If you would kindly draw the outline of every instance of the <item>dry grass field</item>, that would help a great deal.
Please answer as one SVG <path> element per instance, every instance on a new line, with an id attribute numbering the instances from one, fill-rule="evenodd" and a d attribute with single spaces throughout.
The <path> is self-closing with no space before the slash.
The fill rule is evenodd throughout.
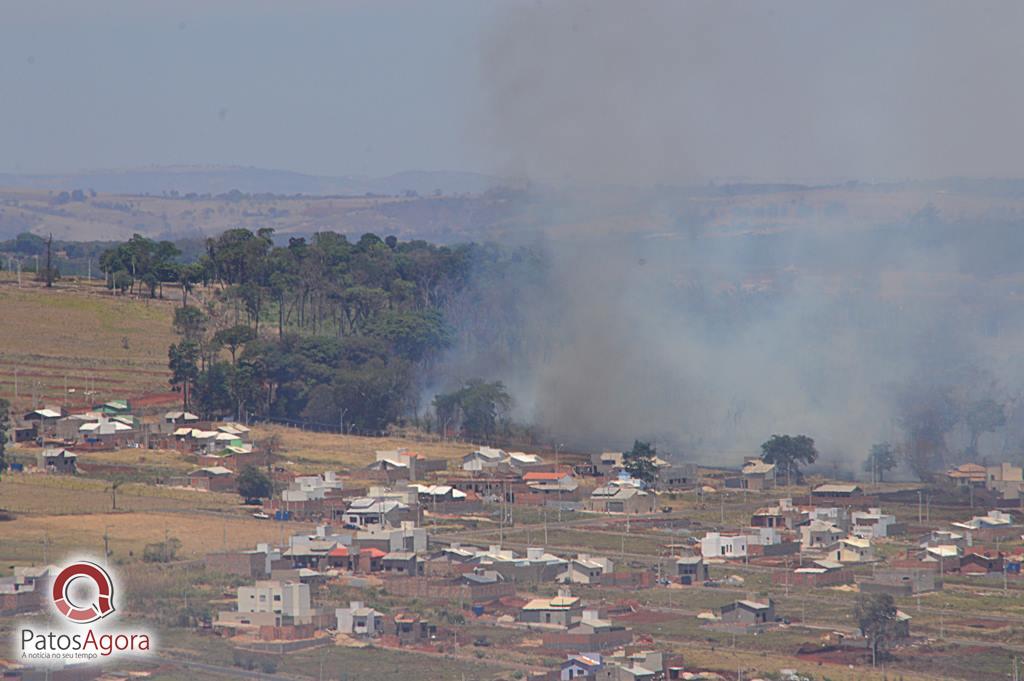
<path id="1" fill-rule="evenodd" d="M 28 515 L 0 524 L 0 563 L 26 563 L 59 560 L 76 552 L 83 552 L 102 555 L 105 532 L 114 558 L 122 561 L 141 557 L 144 545 L 163 541 L 165 536 L 176 538 L 183 543 L 178 555 L 182 559 L 200 558 L 207 553 L 224 549 L 250 548 L 260 542 L 281 542 L 283 532 L 292 533 L 308 530 L 310 526 L 298 523 L 282 524 L 242 517 L 160 512 L 119 512 L 74 516 Z"/>
<path id="2" fill-rule="evenodd" d="M 417 440 L 397 438 L 378 438 L 313 432 L 280 426 L 261 426 L 254 428 L 254 439 L 260 439 L 275 435 L 280 438 L 284 459 L 294 463 L 297 470 L 322 470 L 326 468 L 353 470 L 367 465 L 375 460 L 375 451 L 382 450 L 407 449 L 418 452 L 428 457 L 455 460 L 472 451 L 476 445 L 458 442 L 442 442 L 434 440 Z"/>
<path id="3" fill-rule="evenodd" d="M 37 562 L 81 551 L 102 552 L 104 532 L 116 558 L 139 557 L 145 544 L 162 541 L 165 535 L 182 541 L 181 558 L 201 557 L 206 552 L 228 548 L 250 547 L 257 542 L 281 541 L 283 532 L 302 532 L 310 527 L 301 523 L 281 524 L 251 518 L 237 495 L 127 483 L 117 490 L 117 510 L 113 511 L 109 482 L 97 479 L 25 474 L 8 474 L 0 485 L 0 507 L 14 513 L 15 520 L 0 523 L 0 565 Z"/>
<path id="4" fill-rule="evenodd" d="M 58 516 L 72 515 L 77 516 L 110 512 L 113 504 L 110 482 L 101 479 L 35 474 L 21 474 L 11 473 L 4 476 L 0 489 L 0 507 L 17 514 L 44 514 Z M 236 494 L 216 493 L 189 489 L 155 486 L 138 483 L 124 483 L 117 490 L 117 510 L 126 512 L 179 511 L 195 510 L 221 512 L 233 512 L 239 509 L 239 498 Z"/>
<path id="5" fill-rule="evenodd" d="M 150 300 L 113 297 L 98 283 L 59 282 L 51 291 L 25 278 L 22 289 L 5 273 L 0 280 L 0 309 L 4 323 L 0 324 L 0 397 L 11 399 L 20 407 L 29 405 L 34 394 L 39 401 L 61 405 L 66 400 L 78 404 L 168 390 L 167 349 L 174 339 L 171 323 L 175 303 L 171 300 Z M 65 394 L 65 383 L 73 393 Z M 19 397 L 15 401 L 15 381 Z"/>
<path id="6" fill-rule="evenodd" d="M 141 469 L 150 469 L 171 472 L 178 474 L 184 474 L 197 468 L 197 464 L 192 461 L 186 453 L 175 450 L 124 449 L 105 451 L 77 451 L 79 467 L 87 476 L 90 472 L 90 464 L 126 464 L 139 467 Z M 25 448 L 24 452 L 33 454 L 37 453 L 39 448 Z"/>

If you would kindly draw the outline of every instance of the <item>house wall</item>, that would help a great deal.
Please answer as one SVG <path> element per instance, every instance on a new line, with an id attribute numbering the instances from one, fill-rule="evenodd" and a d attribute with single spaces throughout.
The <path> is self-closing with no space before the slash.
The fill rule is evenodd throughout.
<path id="1" fill-rule="evenodd" d="M 596 651 L 619 647 L 629 644 L 633 638 L 631 630 L 619 628 L 608 631 L 595 632 L 590 634 L 576 634 L 565 632 L 545 632 L 542 636 L 542 644 L 544 648 L 563 650 L 570 650 L 574 652 L 585 651 Z"/>
<path id="2" fill-rule="evenodd" d="M 291 625 L 283 625 L 277 626 L 263 625 L 259 627 L 259 638 L 264 641 L 288 640 L 289 641 L 306 639 L 310 639 L 315 636 L 316 628 L 313 624 L 295 624 Z"/>
<path id="3" fill-rule="evenodd" d="M 847 569 L 841 569 L 820 573 L 775 572 L 772 576 L 772 583 L 777 586 L 804 587 L 812 588 L 854 583 L 854 575 L 852 571 Z"/>
<path id="4" fill-rule="evenodd" d="M 434 600 L 455 601 L 475 603 L 487 602 L 516 595 L 515 585 L 508 582 L 499 582 L 492 584 L 470 585 L 450 584 L 440 580 L 418 577 L 386 577 L 384 581 L 384 587 L 390 593 L 401 596 Z"/>
<path id="5" fill-rule="evenodd" d="M 564 610 L 524 610 L 520 612 L 519 621 L 526 623 L 547 624 L 556 625 L 566 627 L 579 619 L 582 613 L 582 608 L 573 608 Z"/>
<path id="6" fill-rule="evenodd" d="M 0 593 L 0 615 L 11 615 L 38 610 L 42 605 L 41 591 L 32 590 L 30 591 L 21 591 L 13 593 Z"/>
<path id="7" fill-rule="evenodd" d="M 205 566 L 208 571 L 260 579 L 269 576 L 266 570 L 266 553 L 235 552 L 208 553 L 205 557 Z"/>

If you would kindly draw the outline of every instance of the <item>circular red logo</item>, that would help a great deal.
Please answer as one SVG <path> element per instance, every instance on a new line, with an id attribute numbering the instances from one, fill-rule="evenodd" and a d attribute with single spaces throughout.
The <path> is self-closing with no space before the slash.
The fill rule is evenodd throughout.
<path id="1" fill-rule="evenodd" d="M 113 601 L 113 585 L 109 574 L 97 564 L 86 561 L 80 561 L 67 566 L 58 574 L 53 583 L 52 596 L 56 608 L 67 619 L 80 625 L 98 620 L 114 612 Z M 78 579 L 88 579 L 94 583 L 98 595 L 95 603 L 84 605 L 74 602 L 69 594 L 69 587 Z"/>

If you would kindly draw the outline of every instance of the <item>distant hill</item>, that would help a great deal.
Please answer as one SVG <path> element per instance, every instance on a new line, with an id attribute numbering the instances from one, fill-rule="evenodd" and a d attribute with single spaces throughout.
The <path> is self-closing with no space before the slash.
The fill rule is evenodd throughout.
<path id="1" fill-rule="evenodd" d="M 363 177 L 359 176 L 327 177 L 288 171 L 254 168 L 215 166 L 155 166 L 147 168 L 86 171 L 56 174 L 22 174 L 0 173 L 0 187 L 62 190 L 89 189 L 102 193 L 129 195 L 162 195 L 173 191 L 182 194 L 220 194 L 235 190 L 251 194 L 310 195 L 327 196 L 331 195 L 360 196 L 368 194 L 397 195 L 411 192 L 426 195 L 438 192 L 445 195 L 478 194 L 500 184 L 499 178 L 470 172 L 450 171 L 407 171 L 383 177 Z"/>

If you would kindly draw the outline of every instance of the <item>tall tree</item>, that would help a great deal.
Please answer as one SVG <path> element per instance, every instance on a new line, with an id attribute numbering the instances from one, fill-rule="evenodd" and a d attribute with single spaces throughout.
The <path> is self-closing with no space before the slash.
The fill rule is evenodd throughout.
<path id="1" fill-rule="evenodd" d="M 960 419 L 960 412 L 951 387 L 939 387 L 916 384 L 905 392 L 900 403 L 899 421 L 907 436 L 907 442 L 903 452 L 908 465 L 917 477 L 923 481 L 931 480 L 936 471 L 940 470 L 945 462 L 948 450 L 945 438 Z"/>
<path id="2" fill-rule="evenodd" d="M 175 310 L 172 324 L 175 332 L 182 336 L 185 341 L 200 343 L 206 331 L 208 320 L 207 315 L 199 308 L 192 306 L 184 306 Z"/>
<path id="3" fill-rule="evenodd" d="M 225 329 L 223 329 L 214 334 L 214 342 L 220 345 L 228 348 L 231 356 L 232 364 L 236 364 L 236 354 L 239 347 L 255 339 L 257 334 L 253 329 L 245 325 L 236 325 Z"/>
<path id="4" fill-rule="evenodd" d="M 1006 417 L 1004 406 L 992 398 L 987 397 L 969 403 L 965 409 L 964 422 L 968 429 L 970 440 L 965 454 L 969 458 L 974 458 L 978 456 L 979 439 L 985 432 L 993 432 L 1006 425 Z"/>
<path id="5" fill-rule="evenodd" d="M 812 464 L 817 460 L 818 454 L 813 439 L 805 435 L 779 435 L 775 434 L 761 446 L 762 452 L 762 459 L 767 463 L 775 464 L 780 470 L 784 471 L 787 477 L 787 484 L 792 484 L 792 477 L 796 477 L 798 481 L 802 479 L 800 464 Z"/>
<path id="6" fill-rule="evenodd" d="M 896 468 L 898 464 L 898 451 L 896 447 L 887 441 L 882 443 L 873 445 L 863 467 L 864 471 L 872 473 L 873 481 L 883 482 L 885 472 Z"/>
<path id="7" fill-rule="evenodd" d="M 624 468 L 631 476 L 648 484 L 653 483 L 657 475 L 656 450 L 650 443 L 636 440 L 631 449 L 623 454 L 623 460 Z"/>
<path id="8" fill-rule="evenodd" d="M 52 262 L 52 256 L 53 236 L 51 232 L 46 242 L 46 268 L 45 279 L 47 288 L 52 288 L 54 277 L 54 272 Z"/>
<path id="9" fill-rule="evenodd" d="M 183 396 L 183 407 L 188 410 L 191 406 L 191 396 L 192 388 L 199 377 L 199 347 L 196 341 L 184 340 L 177 344 L 172 344 L 169 348 L 168 355 L 169 359 L 168 366 L 171 372 L 170 383 L 172 387 L 181 389 Z"/>
<path id="10" fill-rule="evenodd" d="M 447 424 L 460 423 L 463 431 L 470 437 L 489 437 L 495 434 L 499 423 L 511 408 L 512 400 L 501 381 L 487 383 L 480 379 L 474 379 L 467 382 L 459 389 L 451 393 L 436 395 L 434 402 L 439 424 L 443 427 Z"/>
<path id="11" fill-rule="evenodd" d="M 254 466 L 249 465 L 245 467 L 239 474 L 237 480 L 237 487 L 239 495 L 248 503 L 258 503 L 262 499 L 269 498 L 273 493 L 273 487 L 271 479 L 263 472 Z"/>
<path id="12" fill-rule="evenodd" d="M 867 640 L 872 653 L 873 664 L 881 656 L 885 654 L 885 650 L 890 646 L 895 636 L 898 619 L 898 613 L 893 596 L 887 593 L 861 594 L 857 597 L 854 610 L 854 615 L 862 634 Z"/>

